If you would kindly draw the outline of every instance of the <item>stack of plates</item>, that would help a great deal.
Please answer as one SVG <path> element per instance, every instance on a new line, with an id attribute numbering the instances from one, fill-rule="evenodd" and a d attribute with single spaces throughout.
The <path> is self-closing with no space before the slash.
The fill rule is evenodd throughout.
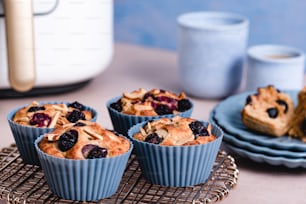
<path id="1" fill-rule="evenodd" d="M 273 165 L 283 165 L 290 168 L 302 167 L 306 169 L 306 143 L 303 143 L 301 140 L 287 136 L 277 137 L 270 136 L 254 132 L 245 127 L 242 123 L 241 118 L 241 111 L 245 103 L 246 97 L 252 93 L 248 92 L 232 96 L 219 103 L 212 111 L 210 114 L 210 121 L 220 126 L 224 132 L 224 137 L 223 142 L 230 150 L 239 155 L 250 159 L 257 162 L 264 162 Z M 290 95 L 296 104 L 298 91 L 288 91 L 287 93 Z"/>

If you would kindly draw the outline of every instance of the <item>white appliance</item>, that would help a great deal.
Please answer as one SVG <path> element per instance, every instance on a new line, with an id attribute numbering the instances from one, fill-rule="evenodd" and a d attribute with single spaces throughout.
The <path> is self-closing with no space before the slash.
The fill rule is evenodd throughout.
<path id="1" fill-rule="evenodd" d="M 92 79 L 104 70 L 112 59 L 113 49 L 113 0 L 0 0 L 0 94 L 2 89 L 13 89 L 18 92 L 28 92 L 33 89 L 43 87 L 43 88 L 65 86 L 72 84 L 81 83 Z"/>

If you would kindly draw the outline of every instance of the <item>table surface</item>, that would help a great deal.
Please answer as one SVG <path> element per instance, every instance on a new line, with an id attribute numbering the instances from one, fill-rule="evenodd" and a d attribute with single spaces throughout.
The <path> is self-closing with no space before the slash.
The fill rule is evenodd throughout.
<path id="1" fill-rule="evenodd" d="M 29 103 L 34 100 L 41 101 L 72 101 L 76 100 L 95 108 L 99 113 L 97 122 L 108 128 L 112 128 L 112 126 L 105 104 L 109 98 L 119 95 L 125 91 L 131 91 L 142 87 L 146 89 L 159 88 L 176 92 L 180 92 L 181 88 L 178 82 L 177 69 L 177 55 L 173 52 L 125 44 L 116 44 L 113 60 L 107 69 L 92 80 L 89 84 L 82 88 L 73 92 L 55 95 L 30 97 L 26 98 L 10 99 L 3 99 L 0 103 L 0 109 L 1 139 L 0 148 L 8 146 L 15 142 L 9 128 L 6 118 L 8 111 L 16 107 Z M 271 166 L 267 164 L 253 162 L 247 159 L 236 156 L 234 156 L 240 172 L 237 186 L 231 190 L 228 196 L 220 203 L 227 204 L 233 204 L 242 203 L 255 204 L 262 203 L 277 204 L 284 203 L 297 204 L 306 203 L 306 198 L 305 194 L 306 186 L 306 169 L 299 168 L 295 169 L 291 169 L 280 166 Z M 202 120 L 208 120 L 210 111 L 220 100 L 212 100 L 192 98 L 195 105 L 194 111 L 192 117 Z"/>

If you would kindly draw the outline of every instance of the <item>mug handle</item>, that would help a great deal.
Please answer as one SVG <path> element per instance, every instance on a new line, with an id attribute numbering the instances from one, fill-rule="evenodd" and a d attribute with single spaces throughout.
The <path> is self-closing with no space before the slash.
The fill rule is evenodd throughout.
<path id="1" fill-rule="evenodd" d="M 36 75 L 35 70 L 34 35 L 33 16 L 33 4 L 32 0 L 5 0 L 4 8 L 5 12 L 6 37 L 7 43 L 8 71 L 10 86 L 17 91 L 24 92 L 30 90 L 34 86 L 35 82 Z"/>

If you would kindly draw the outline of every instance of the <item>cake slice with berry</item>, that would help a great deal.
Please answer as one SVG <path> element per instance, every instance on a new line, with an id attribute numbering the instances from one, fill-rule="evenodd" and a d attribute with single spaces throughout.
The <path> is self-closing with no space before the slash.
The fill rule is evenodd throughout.
<path id="1" fill-rule="evenodd" d="M 245 104 L 241 112 L 242 123 L 247 127 L 252 130 L 261 133 L 274 136 L 280 136 L 284 135 L 288 132 L 290 125 L 289 126 L 290 121 L 293 117 L 294 113 L 294 103 L 289 95 L 277 89 L 274 86 L 270 85 L 266 87 L 261 87 L 257 89 L 257 93 L 247 96 Z"/>
<path id="2" fill-rule="evenodd" d="M 305 87 L 299 92 L 298 97 L 298 103 L 294 113 L 294 117 L 292 119 L 290 123 L 289 135 L 293 137 L 297 137 L 301 139 L 302 141 L 306 142 L 306 87 Z"/>

